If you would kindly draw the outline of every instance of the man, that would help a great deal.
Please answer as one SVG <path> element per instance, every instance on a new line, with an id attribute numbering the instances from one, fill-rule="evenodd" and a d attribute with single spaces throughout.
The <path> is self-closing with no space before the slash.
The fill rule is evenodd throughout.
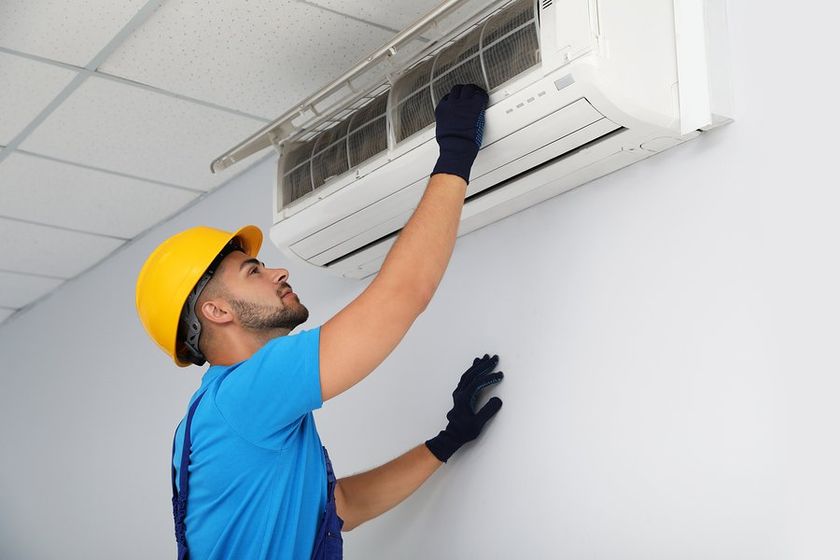
<path id="1" fill-rule="evenodd" d="M 288 270 L 268 268 L 256 258 L 262 239 L 261 231 L 249 225 L 233 233 L 202 227 L 193 228 L 164 241 L 148 259 L 137 280 L 137 309 L 148 334 L 180 365 L 211 363 L 176 434 L 173 455 L 173 502 L 180 559 L 341 559 L 341 530 L 349 530 L 387 511 L 409 496 L 465 443 L 476 438 L 487 421 L 501 408 L 501 400 L 495 397 L 476 413 L 473 407 L 481 389 L 503 380 L 502 372 L 493 373 L 498 357 L 476 358 L 457 385 L 447 427 L 436 436 L 398 458 L 371 471 L 336 480 L 314 424 L 312 411 L 362 380 L 388 356 L 429 303 L 441 279 L 453 249 L 470 172 L 481 143 L 487 95 L 480 87 L 456 85 L 436 108 L 436 133 L 440 154 L 420 203 L 393 246 L 379 272 L 362 294 L 321 327 L 289 336 L 292 330 L 307 320 L 308 312 L 288 282 Z"/>

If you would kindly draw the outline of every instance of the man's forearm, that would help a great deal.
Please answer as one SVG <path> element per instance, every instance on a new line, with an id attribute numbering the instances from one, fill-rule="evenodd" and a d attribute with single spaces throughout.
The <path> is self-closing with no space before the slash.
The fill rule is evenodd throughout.
<path id="1" fill-rule="evenodd" d="M 426 303 L 433 295 L 444 274 L 455 243 L 467 186 L 466 181 L 456 175 L 436 174 L 431 177 L 420 203 L 395 242 L 374 282 L 397 287 L 402 291 L 421 296 Z"/>
<path id="2" fill-rule="evenodd" d="M 336 499 L 338 513 L 345 523 L 343 530 L 348 531 L 366 521 L 376 517 L 394 507 L 410 495 L 443 464 L 431 453 L 425 444 L 421 444 L 403 455 L 373 470 L 340 479 L 337 484 Z"/>

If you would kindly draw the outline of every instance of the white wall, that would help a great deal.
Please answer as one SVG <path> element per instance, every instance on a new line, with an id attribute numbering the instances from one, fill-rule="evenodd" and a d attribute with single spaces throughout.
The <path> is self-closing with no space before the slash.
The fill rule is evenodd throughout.
<path id="1" fill-rule="evenodd" d="M 498 352 L 506 379 L 496 391 L 506 403 L 480 441 L 465 449 L 402 506 L 346 536 L 347 558 L 452 559 L 456 558 L 787 559 L 837 558 L 840 548 L 834 535 L 840 525 L 838 363 L 840 268 L 837 264 L 840 198 L 835 177 L 836 67 L 833 17 L 788 5 L 746 0 L 730 3 L 737 123 L 462 238 L 434 302 L 392 356 L 364 383 L 327 404 L 316 418 L 340 476 L 376 466 L 431 436 L 443 426 L 452 387 L 474 355 Z M 168 481 L 171 433 L 203 371 L 172 367 L 142 331 L 133 307 L 134 279 L 146 255 L 169 234 L 199 223 L 231 228 L 250 222 L 268 229 L 273 167 L 266 161 L 180 217 L 159 228 L 0 329 L 0 559 L 162 558 L 174 555 Z M 320 324 L 360 292 L 364 285 L 292 266 L 291 283 L 312 312 L 310 327 Z M 270 243 L 261 255 L 268 263 L 284 263 Z"/>

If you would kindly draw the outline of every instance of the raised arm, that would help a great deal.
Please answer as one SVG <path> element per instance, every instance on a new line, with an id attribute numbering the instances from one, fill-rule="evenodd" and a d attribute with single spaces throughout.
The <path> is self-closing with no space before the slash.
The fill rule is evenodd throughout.
<path id="1" fill-rule="evenodd" d="M 325 401 L 347 390 L 369 374 L 385 359 L 402 339 L 414 321 L 427 306 L 438 286 L 451 256 L 460 220 L 470 169 L 480 146 L 483 129 L 483 112 L 487 103 L 487 93 L 476 86 L 456 86 L 441 101 L 436 110 L 436 135 L 441 152 L 421 201 L 389 252 L 378 274 L 363 293 L 322 326 L 320 337 L 320 368 L 322 397 Z"/>

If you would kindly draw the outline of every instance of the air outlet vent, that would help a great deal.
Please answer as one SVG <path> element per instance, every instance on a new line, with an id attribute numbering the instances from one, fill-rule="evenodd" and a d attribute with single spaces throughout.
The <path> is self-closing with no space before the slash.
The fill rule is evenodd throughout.
<path id="1" fill-rule="evenodd" d="M 299 137 L 297 141 L 284 144 L 281 164 L 282 192 L 281 208 L 317 189 L 332 178 L 343 174 L 388 149 L 388 129 L 386 117 L 389 95 L 391 99 L 390 120 L 397 143 L 434 124 L 434 106 L 456 83 L 475 83 L 491 91 L 538 64 L 540 60 L 537 22 L 535 18 L 533 0 L 519 0 L 478 25 L 442 50 L 406 71 L 394 85 L 393 92 L 389 90 L 364 98 L 363 105 L 349 108 L 342 118 L 331 121 L 322 130 Z"/>

